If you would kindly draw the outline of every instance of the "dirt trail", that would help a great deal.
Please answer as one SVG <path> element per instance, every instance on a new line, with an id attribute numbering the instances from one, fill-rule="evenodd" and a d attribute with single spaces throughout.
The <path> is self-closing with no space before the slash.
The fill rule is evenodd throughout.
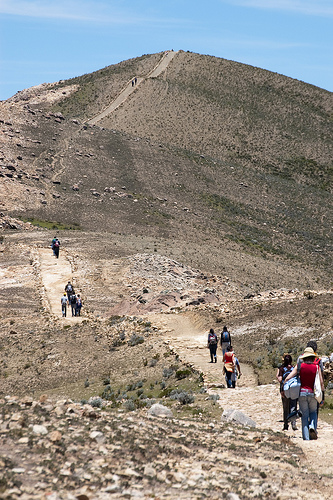
<path id="1" fill-rule="evenodd" d="M 169 52 L 165 52 L 162 58 L 154 69 L 145 77 L 136 77 L 136 82 L 137 83 L 133 84 L 134 80 L 131 79 L 110 105 L 107 107 L 100 113 L 86 122 L 90 125 L 94 125 L 117 109 L 122 103 L 126 101 L 128 97 L 132 94 L 145 79 L 149 78 L 153 78 L 158 76 L 165 70 L 172 59 L 176 55 L 177 51 L 171 51 Z"/>
<path id="2" fill-rule="evenodd" d="M 154 324 L 159 327 L 163 334 L 163 338 L 178 355 L 183 360 L 202 372 L 207 386 L 210 393 L 218 393 L 220 397 L 219 403 L 223 409 L 238 409 L 256 421 L 258 428 L 263 429 L 267 428 L 277 431 L 281 431 L 283 426 L 282 417 L 282 407 L 278 384 L 257 385 L 257 380 L 251 366 L 243 364 L 240 358 L 242 377 L 238 380 L 236 389 L 224 389 L 225 380 L 222 371 L 222 355 L 219 347 L 218 352 L 218 363 L 209 364 L 210 356 L 207 347 L 207 336 L 209 326 L 199 314 L 174 314 L 152 314 L 151 319 Z M 60 299 L 64 292 L 64 286 L 70 280 L 75 282 L 70 263 L 64 251 L 60 251 L 59 260 L 53 256 L 51 249 L 39 249 L 39 258 L 41 277 L 52 314 L 64 322 L 77 322 L 83 319 L 72 317 L 62 318 L 61 312 Z M 321 474 L 332 474 L 333 452 L 333 427 L 319 419 L 318 428 L 319 441 L 302 441 L 300 421 L 297 431 L 288 430 L 284 433 L 296 442 L 304 451 L 309 470 L 320 471 Z"/>
<path id="3" fill-rule="evenodd" d="M 210 356 L 207 347 L 207 340 L 208 326 L 198 319 L 193 321 L 193 318 L 178 314 L 167 315 L 157 315 L 157 322 L 164 331 L 164 338 L 179 355 L 181 359 L 188 362 L 203 373 L 210 393 L 218 393 L 220 397 L 219 403 L 223 409 L 238 409 L 254 420 L 259 428 L 268 428 L 277 432 L 282 430 L 283 426 L 282 415 L 282 407 L 278 384 L 257 385 L 257 380 L 251 366 L 241 363 L 242 377 L 238 380 L 236 389 L 226 389 L 221 387 L 225 382 L 222 372 L 222 354 L 219 347 L 218 352 L 218 363 L 209 364 Z M 298 420 L 298 430 L 294 430 L 283 431 L 302 448 L 305 454 L 309 470 L 320 471 L 321 474 L 332 474 L 333 452 L 333 427 L 322 421 L 319 416 L 318 429 L 319 441 L 303 441 L 301 433 L 301 424 Z"/>
<path id="4" fill-rule="evenodd" d="M 72 317 L 70 307 L 67 310 L 67 317 L 63 319 L 61 309 L 61 298 L 64 293 L 64 288 L 68 281 L 73 282 L 73 278 L 71 265 L 66 256 L 65 252 L 60 247 L 59 258 L 57 259 L 53 254 L 51 249 L 39 249 L 39 262 L 42 282 L 45 290 L 47 300 L 52 314 L 58 318 L 65 322 L 77 322 L 82 321 L 81 317 Z"/>

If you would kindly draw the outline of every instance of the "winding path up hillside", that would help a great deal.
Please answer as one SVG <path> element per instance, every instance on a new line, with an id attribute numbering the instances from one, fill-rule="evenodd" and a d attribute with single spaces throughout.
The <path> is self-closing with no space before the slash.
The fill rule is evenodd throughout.
<path id="1" fill-rule="evenodd" d="M 133 85 L 134 80 L 130 80 L 119 94 L 109 106 L 96 116 L 88 121 L 86 122 L 90 125 L 94 125 L 117 109 L 137 88 L 145 79 L 149 78 L 153 78 L 158 76 L 165 70 L 172 59 L 176 55 L 177 51 L 168 51 L 170 52 L 165 52 L 162 58 L 155 68 L 145 77 L 137 77 L 136 83 Z"/>
<path id="2" fill-rule="evenodd" d="M 238 409 L 256 421 L 258 427 L 262 429 L 271 429 L 276 432 L 281 431 L 283 426 L 282 417 L 282 408 L 278 384 L 270 384 L 258 386 L 255 375 L 251 367 L 244 364 L 240 361 L 243 375 L 238 382 L 235 390 L 223 389 L 224 379 L 222 372 L 221 350 L 218 351 L 218 363 L 209 364 L 210 357 L 207 348 L 207 334 L 208 326 L 199 315 L 191 316 L 184 314 L 152 314 L 151 319 L 160 329 L 163 334 L 163 338 L 180 357 L 184 361 L 203 373 L 206 384 L 210 393 L 219 394 L 220 398 L 219 402 L 222 408 Z M 72 280 L 73 276 L 71 266 L 66 254 L 61 252 L 58 261 L 52 254 L 51 249 L 39 249 L 41 279 L 44 286 L 51 313 L 63 321 L 80 321 L 81 318 L 61 317 L 60 299 L 64 291 L 64 287 L 68 280 Z M 309 469 L 324 474 L 332 474 L 333 452 L 333 427 L 319 419 L 318 429 L 319 441 L 303 441 L 301 435 L 301 427 L 299 422 L 297 431 L 286 431 L 286 435 L 293 439 L 303 449 Z"/>

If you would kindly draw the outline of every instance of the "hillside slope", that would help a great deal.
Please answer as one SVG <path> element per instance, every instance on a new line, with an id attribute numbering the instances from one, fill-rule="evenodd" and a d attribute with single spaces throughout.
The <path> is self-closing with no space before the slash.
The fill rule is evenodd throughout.
<path id="1" fill-rule="evenodd" d="M 314 287 L 316 282 L 329 287 L 332 281 L 332 95 L 328 92 L 279 75 L 222 59 L 181 52 L 176 54 L 165 71 L 155 78 L 146 78 L 120 107 L 93 127 L 86 125 L 85 120 L 101 112 L 136 74 L 140 78 L 150 74 L 164 54 L 147 55 L 74 79 L 29 89 L 0 104 L 2 127 L 2 157 L 1 210 L 6 214 L 42 221 L 55 221 L 68 227 L 93 231 L 152 238 L 154 247 L 163 253 L 210 272 L 225 272 L 255 288 L 274 286 L 295 287 Z"/>

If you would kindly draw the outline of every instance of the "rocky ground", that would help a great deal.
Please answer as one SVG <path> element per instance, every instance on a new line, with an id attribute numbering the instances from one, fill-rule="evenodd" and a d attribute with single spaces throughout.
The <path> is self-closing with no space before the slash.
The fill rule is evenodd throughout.
<path id="1" fill-rule="evenodd" d="M 275 370 L 266 368 L 266 384 L 257 386 L 262 372 L 254 362 L 259 351 L 263 355 L 273 336 L 280 343 L 287 335 L 297 346 L 315 334 L 323 350 L 331 334 L 331 291 L 310 290 L 269 290 L 245 298 L 243 288 L 225 276 L 207 275 L 157 253 L 135 253 L 116 257 L 98 261 L 94 259 L 96 248 L 82 254 L 74 245 L 61 248 L 59 260 L 55 259 L 49 246 L 50 232 L 32 232 L 27 229 L 19 237 L 7 232 L 1 246 L 1 343 L 0 498 L 72 499 L 125 498 L 275 498 L 296 497 L 329 498 L 332 485 L 332 426 L 320 419 L 318 441 L 304 443 L 299 429 L 282 433 L 282 409 L 277 385 L 274 381 Z M 220 355 L 217 364 L 210 365 L 205 334 L 211 325 L 219 331 L 224 322 L 230 325 L 243 373 L 235 390 L 225 390 Z M 83 297 L 82 318 L 61 318 L 60 297 L 69 278 Z M 236 408 L 255 422 L 256 427 L 240 425 L 222 418 L 223 411 Z M 155 416 L 155 403 L 162 403 L 168 416 Z M 251 360 L 251 344 L 258 352 Z M 180 397 L 172 400 L 172 390 Z"/>

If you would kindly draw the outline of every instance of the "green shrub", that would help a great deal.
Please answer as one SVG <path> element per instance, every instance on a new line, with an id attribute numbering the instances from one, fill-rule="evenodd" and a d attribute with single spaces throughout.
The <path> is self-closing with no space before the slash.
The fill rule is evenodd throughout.
<path id="1" fill-rule="evenodd" d="M 189 369 L 185 369 L 183 370 L 177 370 L 176 373 L 176 378 L 179 380 L 189 377 L 192 373 L 193 372 Z"/>
<path id="2" fill-rule="evenodd" d="M 108 401 L 112 401 L 115 400 L 115 395 L 113 390 L 112 389 L 111 385 L 107 385 L 101 394 L 101 398 Z"/>
<path id="3" fill-rule="evenodd" d="M 135 346 L 144 342 L 144 337 L 140 336 L 135 333 L 133 333 L 129 341 L 128 340 L 128 345 L 131 346 Z"/>
<path id="4" fill-rule="evenodd" d="M 136 408 L 136 406 L 133 400 L 131 399 L 127 400 L 129 401 L 124 402 L 123 406 L 125 407 L 127 411 L 134 411 Z"/>
<path id="5" fill-rule="evenodd" d="M 180 402 L 183 405 L 190 404 L 194 402 L 195 400 L 195 398 L 192 393 L 189 393 L 185 391 L 181 391 L 175 390 L 170 393 L 170 399 L 176 400 Z"/>
<path id="6" fill-rule="evenodd" d="M 102 398 L 98 397 L 94 397 L 96 398 L 90 398 L 88 402 L 92 407 L 97 408 L 101 408 L 103 404 L 103 402 Z"/>
<path id="7" fill-rule="evenodd" d="M 163 376 L 164 378 L 168 378 L 172 376 L 174 372 L 174 368 L 172 367 L 168 367 L 170 368 L 164 368 L 163 371 Z"/>

